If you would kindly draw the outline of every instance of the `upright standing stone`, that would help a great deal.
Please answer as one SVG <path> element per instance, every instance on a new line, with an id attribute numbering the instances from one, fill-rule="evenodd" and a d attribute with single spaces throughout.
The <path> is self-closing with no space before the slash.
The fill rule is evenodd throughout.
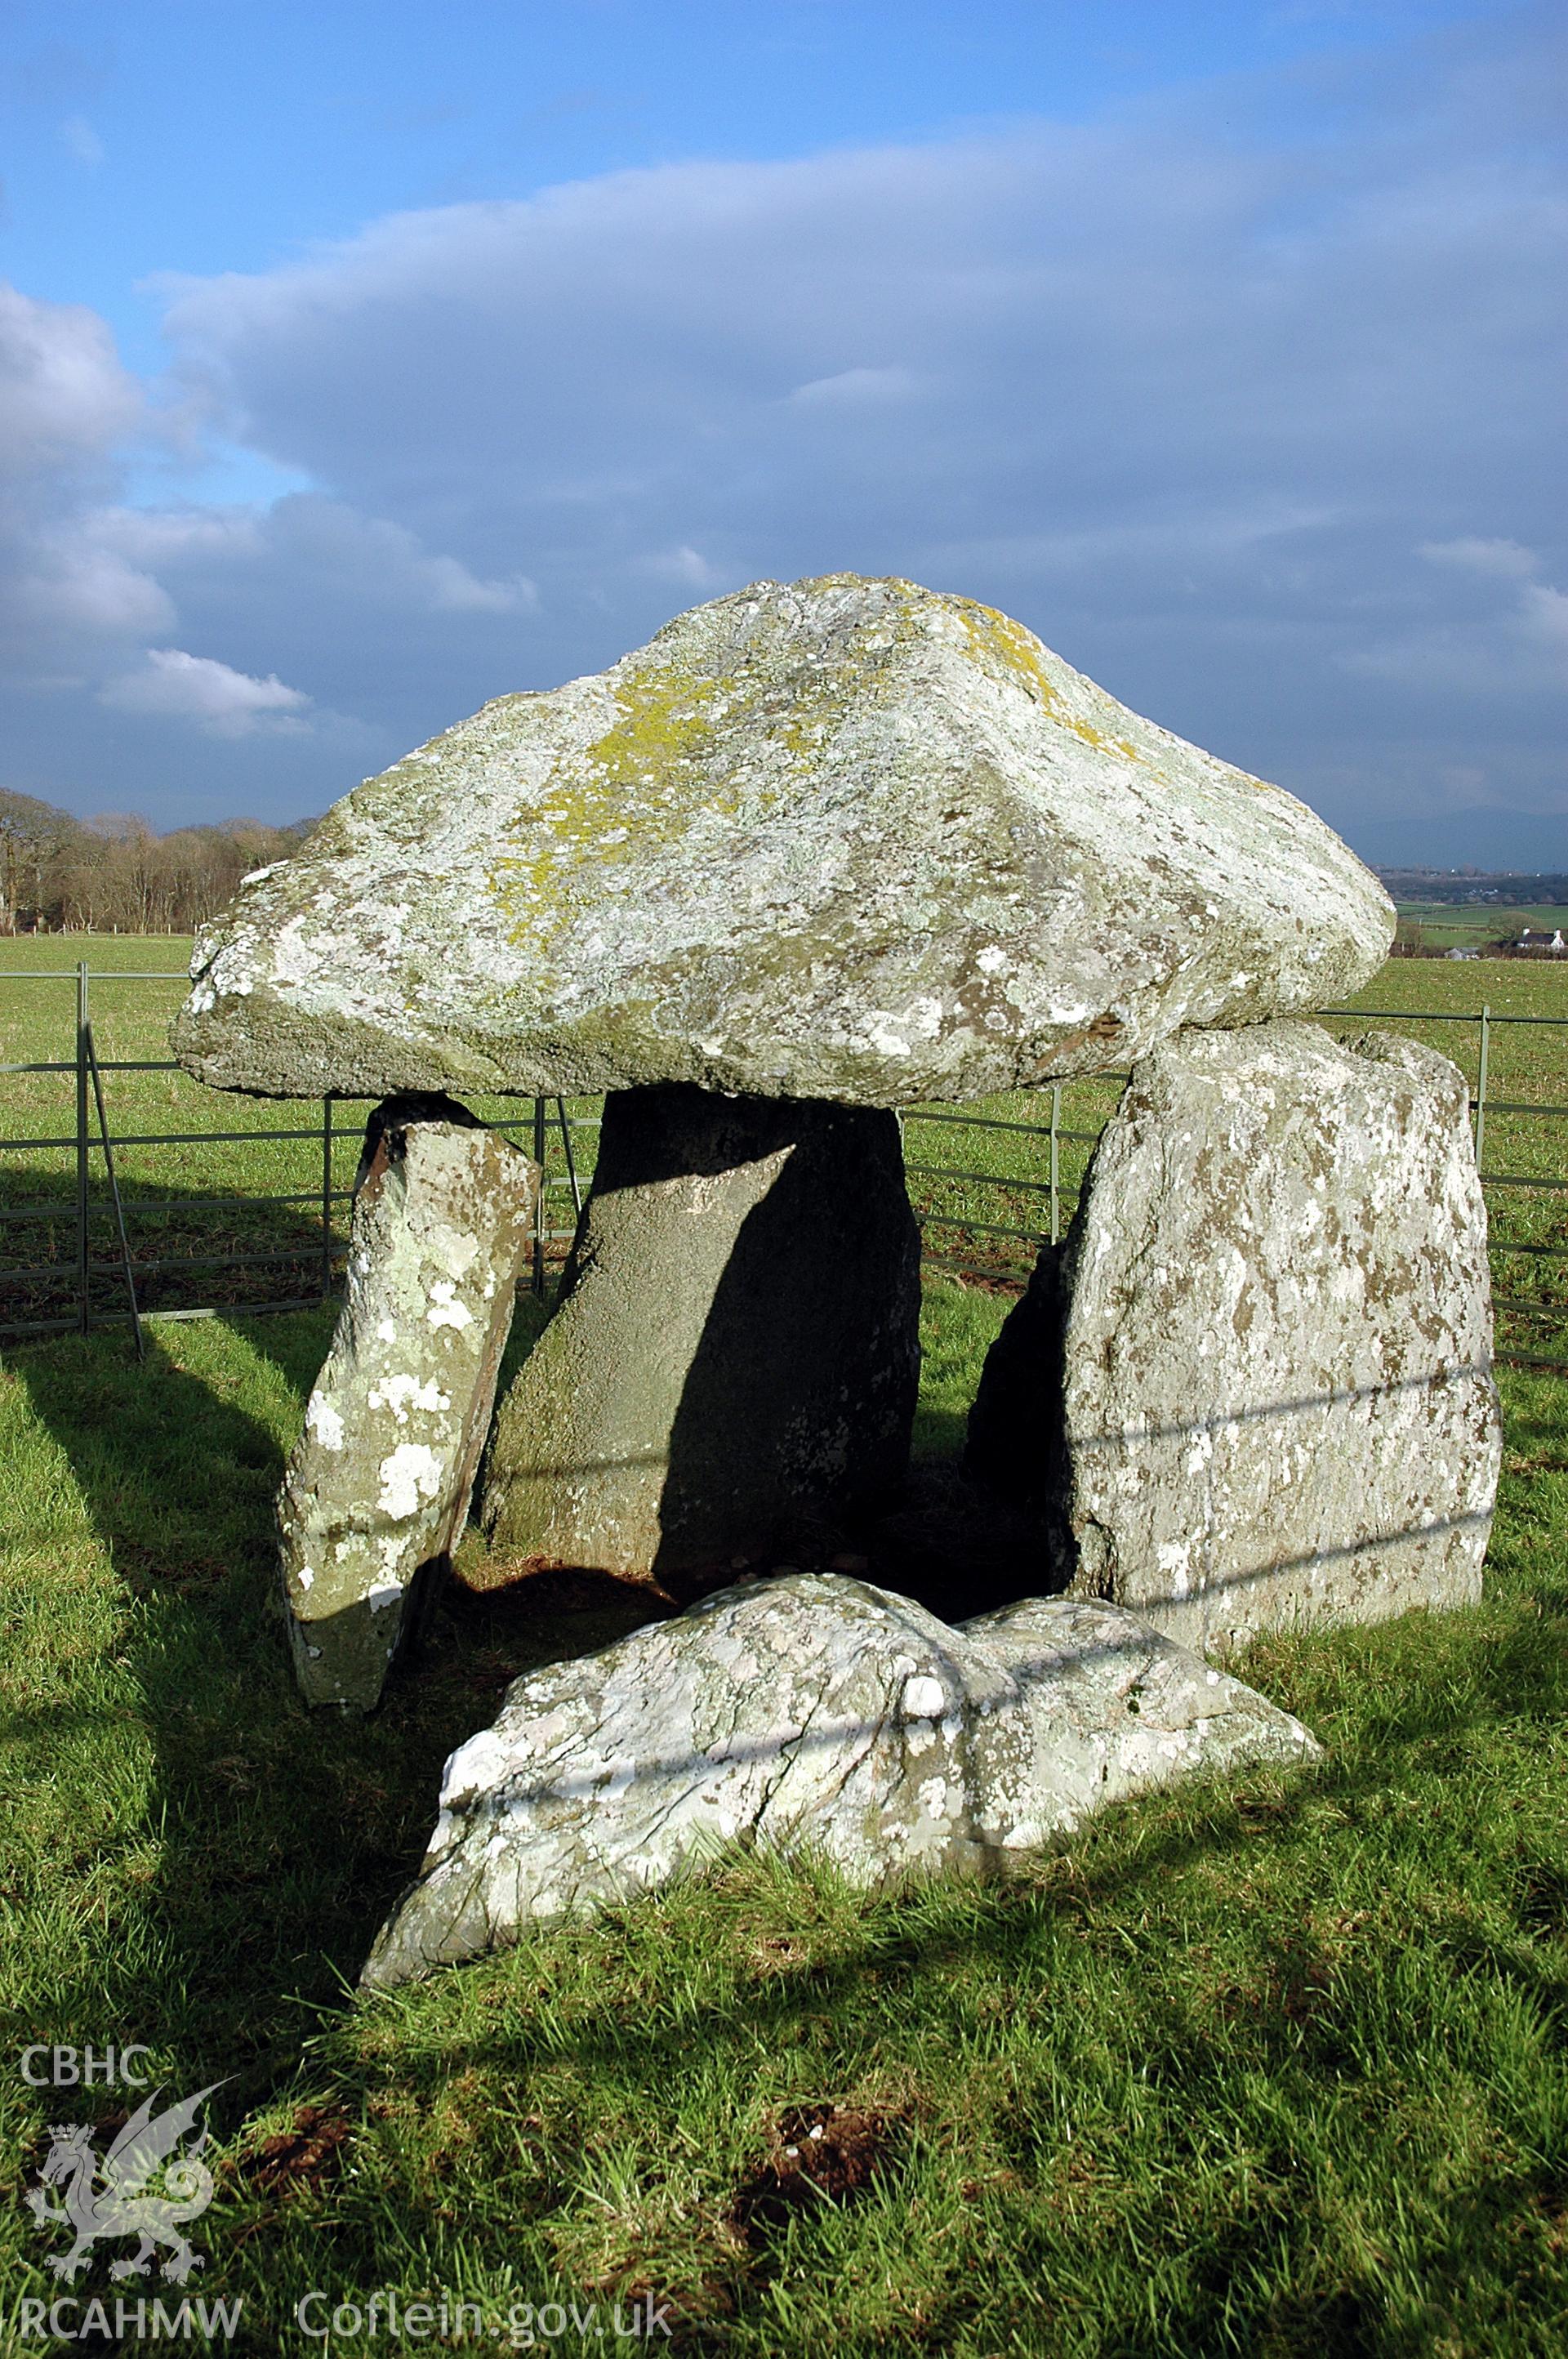
<path id="1" fill-rule="evenodd" d="M 892 1492 L 904 1473 L 918 1382 L 919 1239 L 905 1190 L 897 1122 L 892 1114 L 815 1103 L 729 1098 L 675 1085 L 612 1093 L 606 1102 L 599 1160 L 555 1313 L 503 1402 L 489 1458 L 482 1517 L 494 1541 L 544 1562 L 593 1567 L 686 1590 L 708 1574 L 728 1580 L 730 1558 L 787 1543 L 794 1519 L 826 1516 Z"/>
<path id="2" fill-rule="evenodd" d="M 308 1405 L 305 1431 L 290 1460 L 277 1506 L 282 1571 L 297 1677 L 308 1701 L 373 1707 L 404 1629 L 416 1572 L 448 1553 L 462 1526 L 491 1414 L 535 1201 L 537 1167 L 450 1100 L 395 1099 L 373 1115 L 351 1223 L 346 1298 L 331 1349 Z"/>
<path id="3" fill-rule="evenodd" d="M 1282 1021 L 1237 1031 L 1183 1034 L 1141 1062 L 1094 1156 L 1075 1223 L 1059 1256 L 1048 1252 L 993 1348 L 970 1420 L 969 1472 L 1041 1511 L 1062 1586 L 1123 1603 L 1184 1645 L 1227 1651 L 1258 1630 L 1312 1615 L 1355 1621 L 1477 1598 L 1500 1459 L 1485 1219 L 1462 1073 L 1434 1051 L 1382 1033 L 1343 1047 L 1318 1027 Z"/>

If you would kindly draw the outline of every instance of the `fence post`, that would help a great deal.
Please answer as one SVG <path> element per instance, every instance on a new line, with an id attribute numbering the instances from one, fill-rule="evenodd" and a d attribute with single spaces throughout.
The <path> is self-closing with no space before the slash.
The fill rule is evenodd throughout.
<path id="1" fill-rule="evenodd" d="M 545 1239 L 546 1206 L 545 1165 L 547 1141 L 546 1099 L 536 1095 L 534 1100 L 533 1132 L 533 1158 L 540 1171 L 534 1219 L 533 1266 L 532 1289 L 536 1297 L 543 1298 L 545 1291 Z"/>
<path id="2" fill-rule="evenodd" d="M 1475 1129 L 1475 1147 L 1477 1169 L 1481 1167 L 1484 1152 L 1486 1103 L 1488 1071 L 1489 1027 L 1489 1005 L 1484 1004 L 1480 1017 L 1480 1036 L 1477 1092 Z"/>
<path id="3" fill-rule="evenodd" d="M 89 1020 L 83 1030 L 107 1181 L 115 1217 L 137 1362 L 146 1364 L 145 1343 L 135 1288 L 134 1266 L 113 1154 L 113 1144 L 107 1119 L 100 1071 Z"/>
<path id="4" fill-rule="evenodd" d="M 77 963 L 76 1023 L 76 1131 L 78 1319 L 81 1332 L 87 1333 L 90 1324 L 89 1211 L 90 1207 L 89 1052 L 89 968 L 85 960 Z"/>
<path id="5" fill-rule="evenodd" d="M 1050 1156 L 1050 1201 L 1051 1241 L 1054 1246 L 1059 1241 L 1059 1163 L 1058 1133 L 1061 1099 L 1060 1083 L 1054 1083 L 1052 1089 L 1049 1150 Z"/>
<path id="6" fill-rule="evenodd" d="M 321 1289 L 323 1300 L 330 1296 L 332 1286 L 332 1193 L 333 1173 L 332 1157 L 333 1144 L 332 1101 L 330 1094 L 323 1097 L 321 1204 Z"/>

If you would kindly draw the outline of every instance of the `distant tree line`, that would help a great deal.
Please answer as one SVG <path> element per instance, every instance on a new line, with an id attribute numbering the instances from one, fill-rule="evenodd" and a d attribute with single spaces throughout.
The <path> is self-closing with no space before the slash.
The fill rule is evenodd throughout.
<path id="1" fill-rule="evenodd" d="M 181 933 L 196 930 L 227 903 L 246 873 L 297 852 L 316 823 L 312 819 L 280 827 L 243 819 L 158 833 L 137 814 L 109 813 L 81 821 L 56 806 L 15 790 L 0 788 L 0 933 L 61 931 Z"/>

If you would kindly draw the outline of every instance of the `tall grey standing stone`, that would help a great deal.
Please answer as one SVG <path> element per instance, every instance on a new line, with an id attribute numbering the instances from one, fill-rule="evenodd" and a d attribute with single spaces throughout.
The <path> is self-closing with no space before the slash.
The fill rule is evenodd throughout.
<path id="1" fill-rule="evenodd" d="M 461 1528 L 490 1419 L 535 1202 L 537 1166 L 451 1101 L 406 1098 L 383 1105 L 372 1118 L 351 1221 L 345 1301 L 330 1351 L 307 1406 L 305 1430 L 290 1459 L 278 1503 L 281 1567 L 297 1679 L 308 1701 L 373 1708 L 404 1629 L 418 1571 L 447 1554 Z"/>
<path id="2" fill-rule="evenodd" d="M 1375 877 L 1303 803 L 1137 716 L 998 611 L 909 582 L 838 574 L 789 584 L 763 582 L 683 614 L 602 674 L 492 703 L 336 804 L 295 857 L 255 875 L 197 945 L 176 1053 L 205 1082 L 289 1097 L 434 1088 L 559 1094 L 684 1082 L 712 1091 L 890 1107 L 959 1099 L 1122 1066 L 1182 1025 L 1235 1025 L 1330 1004 L 1377 972 L 1393 931 L 1393 907 Z"/>
<path id="3" fill-rule="evenodd" d="M 796 1518 L 820 1518 L 892 1493 L 904 1473 L 918 1383 L 919 1238 L 905 1188 L 897 1122 L 892 1114 L 818 1103 L 730 1098 L 675 1085 L 611 1093 L 606 1101 L 599 1159 L 555 1312 L 503 1401 L 489 1455 L 481 1516 L 493 1541 L 542 1563 L 591 1567 L 684 1590 L 788 1538 Z"/>
<path id="4" fill-rule="evenodd" d="M 1185 1645 L 1226 1652 L 1257 1631 L 1310 1615 L 1353 1621 L 1477 1599 L 1500 1459 L 1486 1226 L 1462 1073 L 1434 1051 L 1384 1033 L 1343 1047 L 1317 1026 L 1280 1021 L 1238 1031 L 1181 1034 L 1141 1062 L 1094 1156 L 1074 1224 L 1059 1255 L 1048 1251 L 989 1357 L 970 1421 L 969 1473 L 1041 1512 L 1060 1582 L 1074 1593 L 1115 1599 Z"/>
<path id="5" fill-rule="evenodd" d="M 586 1659 L 559 1663 L 515 1680 L 493 1725 L 465 1743 L 446 1764 L 438 1818 L 420 1875 L 379 1935 L 362 1979 L 386 1987 L 514 1940 L 533 1923 L 592 1911 L 661 1885 L 739 1838 L 826 1857 L 854 1885 L 876 1889 L 913 1872 L 984 1869 L 1071 1835 L 1092 1812 L 1192 1772 L 1309 1761 L 1320 1749 L 1299 1722 L 1119 1609 L 1090 1602 L 1031 1600 L 951 1628 L 913 1602 L 853 1580 L 804 1575 L 727 1592 Z"/>

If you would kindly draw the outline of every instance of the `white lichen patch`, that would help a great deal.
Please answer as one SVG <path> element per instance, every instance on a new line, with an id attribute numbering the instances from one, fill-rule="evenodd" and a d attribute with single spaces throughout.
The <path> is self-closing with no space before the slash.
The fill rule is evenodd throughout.
<path id="1" fill-rule="evenodd" d="M 368 1408 L 383 1408 L 390 1410 L 398 1425 L 406 1423 L 412 1409 L 434 1415 L 450 1409 L 450 1397 L 433 1376 L 421 1381 L 416 1375 L 405 1372 L 384 1377 L 365 1396 Z"/>
<path id="2" fill-rule="evenodd" d="M 306 1422 L 307 1430 L 324 1450 L 334 1452 L 341 1451 L 344 1440 L 343 1422 L 338 1408 L 321 1392 L 313 1394 L 308 1405 Z"/>
<path id="3" fill-rule="evenodd" d="M 429 1308 L 427 1312 L 427 1321 L 431 1328 L 464 1329 L 473 1324 L 473 1312 L 458 1298 L 456 1285 L 449 1280 L 438 1280 L 431 1286 Z"/>
<path id="4" fill-rule="evenodd" d="M 912 1677 L 904 1684 L 902 1700 L 903 1714 L 909 1721 L 935 1720 L 942 1718 L 946 1700 L 941 1681 L 928 1675 Z"/>
<path id="5" fill-rule="evenodd" d="M 380 1495 L 376 1502 L 376 1512 L 395 1522 L 413 1516 L 421 1502 L 435 1498 L 440 1487 L 443 1474 L 442 1461 L 427 1444 L 401 1443 L 381 1462 L 380 1471 Z"/>

